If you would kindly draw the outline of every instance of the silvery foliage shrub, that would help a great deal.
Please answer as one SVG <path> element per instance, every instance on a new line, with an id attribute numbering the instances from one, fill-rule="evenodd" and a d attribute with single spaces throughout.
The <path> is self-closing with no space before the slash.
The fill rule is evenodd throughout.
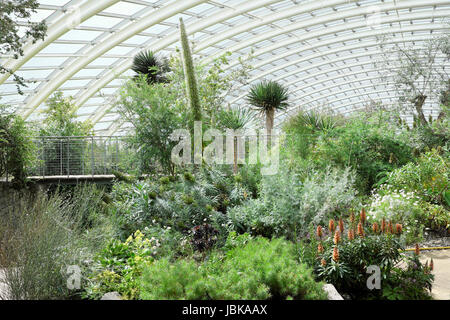
<path id="1" fill-rule="evenodd" d="M 355 178 L 350 169 L 341 170 L 335 169 L 328 169 L 323 172 L 311 172 L 303 181 L 297 174 L 286 169 L 281 169 L 278 175 L 264 177 L 262 182 L 260 198 L 247 201 L 243 205 L 230 209 L 229 216 L 235 230 L 245 232 L 267 236 L 284 236 L 292 238 L 306 233 L 310 223 L 318 224 L 349 209 L 356 200 L 357 191 L 353 187 Z"/>
<path id="2" fill-rule="evenodd" d="M 226 216 L 227 208 L 241 203 L 250 193 L 241 182 L 232 182 L 228 176 L 219 170 L 211 169 L 204 170 L 194 175 L 188 172 L 171 179 L 164 177 L 157 181 L 149 180 L 135 183 L 131 186 L 127 184 L 114 186 L 113 195 L 118 210 L 123 218 L 123 227 L 128 235 L 136 230 L 141 230 L 145 227 L 154 227 L 169 228 L 185 234 L 192 231 L 194 227 L 206 223 L 210 224 L 216 229 L 226 231 L 227 220 Z"/>

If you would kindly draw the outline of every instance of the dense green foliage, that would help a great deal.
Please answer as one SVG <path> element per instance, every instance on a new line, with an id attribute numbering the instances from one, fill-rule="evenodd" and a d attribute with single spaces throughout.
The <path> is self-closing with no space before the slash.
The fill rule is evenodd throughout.
<path id="1" fill-rule="evenodd" d="M 226 213 L 229 207 L 240 203 L 251 195 L 242 181 L 237 181 L 219 170 L 215 169 L 204 169 L 196 175 L 188 172 L 175 177 L 162 177 L 156 181 L 135 182 L 132 186 L 125 184 L 118 184 L 114 186 L 113 197 L 117 199 L 115 205 L 122 218 L 123 230 L 127 235 L 138 229 L 142 230 L 145 226 L 157 226 L 164 229 L 168 228 L 184 233 L 192 232 L 192 228 L 206 222 L 212 224 L 215 229 L 223 230 L 227 223 Z"/>
<path id="2" fill-rule="evenodd" d="M 409 257 L 401 251 L 403 247 L 399 238 L 402 233 L 401 225 L 379 220 L 371 224 L 361 214 L 356 221 L 352 219 L 347 224 L 342 221 L 339 225 L 331 224 L 327 230 L 323 229 L 321 233 L 317 232 L 310 243 L 302 253 L 302 260 L 306 260 L 312 265 L 318 278 L 334 285 L 339 292 L 347 294 L 353 299 L 429 299 L 431 286 L 434 278 L 427 266 L 425 268 L 416 256 L 413 261 L 416 266 L 414 271 L 409 265 Z M 376 266 L 380 272 L 380 286 L 379 290 L 370 289 L 367 284 L 369 276 L 367 272 L 369 266 Z M 402 261 L 408 261 L 407 269 L 402 269 L 398 264 Z M 393 296 L 391 291 L 394 287 L 397 295 Z M 407 279 L 417 279 L 411 283 L 407 283 Z"/>
<path id="3" fill-rule="evenodd" d="M 325 299 L 326 295 L 322 289 L 322 284 L 314 281 L 311 270 L 297 261 L 295 247 L 292 243 L 280 239 L 268 240 L 261 237 L 248 241 L 245 245 L 233 248 L 223 254 L 217 253 L 204 263 L 200 265 L 194 261 L 185 259 L 176 261 L 172 263 L 165 259 L 160 260 L 145 268 L 141 281 L 141 299 L 212 299 L 216 300 L 289 299 Z"/>
<path id="4" fill-rule="evenodd" d="M 133 149 L 138 150 L 136 156 L 139 166 L 140 171 L 145 173 L 162 170 L 173 175 L 175 169 L 171 159 L 171 152 L 176 143 L 169 140 L 170 136 L 174 130 L 178 129 L 185 124 L 185 112 L 173 106 L 178 98 L 178 93 L 169 86 L 163 83 L 158 83 L 148 84 L 146 77 L 141 77 L 127 83 L 121 90 L 117 105 L 119 112 L 124 120 L 130 122 L 134 128 L 135 134 L 129 138 L 129 142 Z"/>
<path id="5" fill-rule="evenodd" d="M 14 177 L 13 182 L 17 188 L 21 188 L 25 186 L 27 175 L 27 170 L 33 165 L 35 158 L 35 147 L 30 137 L 31 135 L 31 131 L 25 122 L 20 116 L 12 114 L 4 114 L 2 106 L 0 106 L 0 178 L 7 174 Z"/>

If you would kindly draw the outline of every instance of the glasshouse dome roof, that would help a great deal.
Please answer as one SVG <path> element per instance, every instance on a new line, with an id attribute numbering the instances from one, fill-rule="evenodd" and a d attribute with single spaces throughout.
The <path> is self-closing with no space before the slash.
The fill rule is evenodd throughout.
<path id="1" fill-rule="evenodd" d="M 274 79 L 286 85 L 291 93 L 289 109 L 277 115 L 276 124 L 300 108 L 307 110 L 324 106 L 343 114 L 363 108 L 368 101 L 380 102 L 386 105 L 396 103 L 398 96 L 384 80 L 374 61 L 379 53 L 379 37 L 388 37 L 388 43 L 419 46 L 431 37 L 437 37 L 450 28 L 446 20 L 450 15 L 450 1 L 446 0 L 320 0 L 219 0 L 215 1 L 197 0 L 70 0 L 39 0 L 40 7 L 32 17 L 33 21 L 45 20 L 48 26 L 46 40 L 25 44 L 23 56 L 18 59 L 2 55 L 0 63 L 31 82 L 20 96 L 11 76 L 0 74 L 0 88 L 1 102 L 15 107 L 18 113 L 30 120 L 41 118 L 46 99 L 57 90 L 74 97 L 80 120 L 90 119 L 99 133 L 111 135 L 126 132 L 127 126 L 112 107 L 115 95 L 124 80 L 134 74 L 130 69 L 134 56 L 144 48 L 170 55 L 179 47 L 178 19 L 182 16 L 191 41 L 195 57 L 206 63 L 226 52 L 231 52 L 229 69 L 239 67 L 239 58 L 252 57 L 249 62 L 252 66 L 250 84 L 263 79 Z M 240 91 L 231 93 L 228 100 L 231 105 L 244 104 L 248 87 L 242 87 Z M 424 109 L 427 115 L 437 116 L 439 104 L 430 98 Z"/>

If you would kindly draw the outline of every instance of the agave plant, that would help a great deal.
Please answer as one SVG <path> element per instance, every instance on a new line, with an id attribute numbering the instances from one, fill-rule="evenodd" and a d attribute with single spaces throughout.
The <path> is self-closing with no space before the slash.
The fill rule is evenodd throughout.
<path id="1" fill-rule="evenodd" d="M 147 50 L 139 53 L 134 57 L 133 61 L 132 70 L 137 73 L 137 77 L 145 75 L 148 83 L 150 84 L 167 82 L 167 79 L 164 74 L 170 71 L 167 59 L 159 57 L 151 50 Z"/>
<path id="2" fill-rule="evenodd" d="M 274 121 L 274 117 L 276 110 L 281 110 L 286 109 L 288 105 L 287 101 L 289 97 L 287 88 L 278 83 L 274 81 L 266 81 L 266 80 L 252 86 L 248 95 L 247 98 L 248 103 L 252 105 L 258 109 L 261 113 L 265 115 L 266 119 L 266 125 L 267 133 L 270 137 L 273 127 Z"/>

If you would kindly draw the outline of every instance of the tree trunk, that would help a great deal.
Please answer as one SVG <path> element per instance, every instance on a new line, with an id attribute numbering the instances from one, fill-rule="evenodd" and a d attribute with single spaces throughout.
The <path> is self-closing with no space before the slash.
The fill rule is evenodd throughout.
<path id="1" fill-rule="evenodd" d="M 237 137 L 234 137 L 234 160 L 233 173 L 236 175 L 238 171 L 238 163 L 237 165 L 238 157 L 238 152 Z"/>
<path id="2" fill-rule="evenodd" d="M 423 110 L 423 106 L 427 97 L 427 96 L 421 94 L 417 96 L 416 96 L 413 101 L 414 104 L 418 115 L 419 120 L 422 125 L 427 125 L 428 123 L 424 115 Z"/>
<path id="3" fill-rule="evenodd" d="M 266 113 L 266 123 L 267 139 L 269 147 L 270 149 L 271 143 L 271 136 L 274 123 L 274 119 L 275 109 L 269 109 Z"/>

